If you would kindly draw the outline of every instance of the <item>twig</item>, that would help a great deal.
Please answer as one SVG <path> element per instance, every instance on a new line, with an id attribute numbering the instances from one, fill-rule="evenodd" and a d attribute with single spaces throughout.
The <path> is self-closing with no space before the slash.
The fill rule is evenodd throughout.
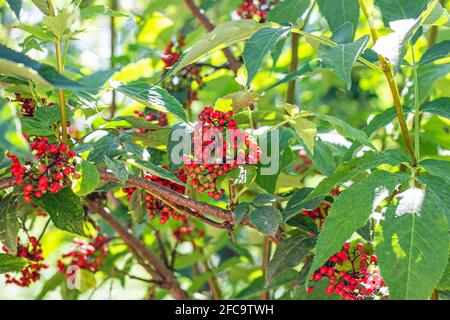
<path id="1" fill-rule="evenodd" d="M 166 267 L 169 267 L 169 264 L 166 250 L 165 250 L 162 239 L 161 238 L 160 233 L 158 230 L 154 230 L 153 233 L 154 234 L 156 238 L 161 252 L 161 256 Z"/>
<path id="2" fill-rule="evenodd" d="M 116 30 L 115 17 L 111 15 L 110 20 L 110 64 L 111 68 L 115 68 L 114 56 L 115 58 L 116 46 Z M 115 114 L 116 110 L 116 92 L 113 88 L 112 93 L 112 97 L 110 113 L 110 117 L 113 118 Z M 111 0 L 111 9 L 113 10 L 117 10 L 118 8 L 118 1 L 116 0 Z"/>
<path id="3" fill-rule="evenodd" d="M 215 27 L 214 25 L 202 11 L 194 2 L 193 0 L 184 0 L 185 5 L 187 6 L 192 13 L 208 32 L 212 31 Z M 236 74 L 240 66 L 240 62 L 235 58 L 233 54 L 228 48 L 221 49 L 228 60 L 229 68 Z"/>
<path id="4" fill-rule="evenodd" d="M 262 268 L 263 273 L 264 277 L 265 277 L 270 259 L 271 253 L 271 241 L 266 237 L 264 237 L 263 248 Z M 269 300 L 270 298 L 270 293 L 267 289 L 267 291 L 264 291 L 261 295 L 261 299 L 264 300 Z"/>

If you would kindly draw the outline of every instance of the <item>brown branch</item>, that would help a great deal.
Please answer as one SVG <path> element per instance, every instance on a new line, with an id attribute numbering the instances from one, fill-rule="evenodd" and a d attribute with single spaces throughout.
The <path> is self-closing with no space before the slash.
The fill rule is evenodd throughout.
<path id="1" fill-rule="evenodd" d="M 180 300 L 185 300 L 189 299 L 186 293 L 181 288 L 172 271 L 167 267 L 150 251 L 146 247 L 143 243 L 136 238 L 110 214 L 105 210 L 100 202 L 91 200 L 86 203 L 89 210 L 96 213 L 111 227 L 118 233 L 128 247 L 132 248 L 142 256 L 156 271 L 152 272 L 152 276 L 156 282 L 161 282 L 161 286 L 170 290 L 170 292 L 175 299 Z"/>
<path id="2" fill-rule="evenodd" d="M 15 184 L 16 179 L 13 177 L 9 178 L 0 180 L 0 190 L 3 190 L 14 186 L 16 183 Z"/>
<path id="3" fill-rule="evenodd" d="M 193 0 L 184 0 L 185 5 L 187 6 L 192 13 L 208 32 L 211 32 L 215 27 L 214 25 L 202 11 L 194 2 Z M 241 66 L 240 62 L 235 58 L 233 54 L 228 48 L 221 49 L 228 60 L 229 67 L 235 74 Z"/>
<path id="4" fill-rule="evenodd" d="M 262 269 L 264 277 L 265 278 L 267 270 L 268 265 L 270 260 L 271 252 L 271 240 L 264 236 L 263 251 Z M 261 295 L 261 299 L 264 300 L 269 300 L 270 298 L 270 293 L 267 289 L 267 291 L 264 291 Z"/>

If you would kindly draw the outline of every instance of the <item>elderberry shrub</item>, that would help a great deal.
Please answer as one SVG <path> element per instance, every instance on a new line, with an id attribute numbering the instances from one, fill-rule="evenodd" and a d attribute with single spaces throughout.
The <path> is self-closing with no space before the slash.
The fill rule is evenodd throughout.
<path id="1" fill-rule="evenodd" d="M 4 282 L 7 284 L 14 284 L 21 287 L 27 287 L 40 279 L 41 275 L 40 270 L 48 268 L 48 265 L 43 262 L 44 258 L 42 254 L 42 246 L 34 236 L 29 236 L 27 245 L 20 244 L 20 238 L 17 245 L 17 256 L 27 260 L 30 262 L 15 278 L 10 274 L 5 274 L 6 281 Z M 4 245 L 2 249 L 4 253 L 9 253 L 8 249 Z"/>
<path id="2" fill-rule="evenodd" d="M 373 298 L 386 294 L 386 287 L 377 267 L 376 268 L 377 258 L 375 255 L 368 255 L 363 244 L 359 243 L 352 250 L 349 243 L 345 243 L 342 249 L 334 255 L 329 258 L 325 265 L 316 270 L 310 279 L 315 283 L 307 288 L 310 294 L 314 289 L 315 284 L 325 278 L 330 282 L 325 292 L 330 295 L 334 293 L 340 295 L 346 300 L 362 300 L 366 298 Z"/>
<path id="3" fill-rule="evenodd" d="M 148 215 L 149 219 L 154 219 L 159 216 L 159 220 L 160 224 L 165 224 L 171 217 L 175 220 L 180 220 L 184 222 L 186 221 L 186 217 L 177 213 L 177 211 L 171 207 L 166 205 L 164 202 L 159 199 L 148 193 L 144 195 L 145 204 L 145 209 Z M 185 190 L 185 187 L 176 183 L 172 181 L 161 178 L 155 175 L 147 174 L 143 176 L 149 180 L 153 182 L 168 188 L 174 191 L 179 193 L 184 194 Z M 176 169 L 174 173 L 180 181 L 185 182 L 187 181 L 187 177 L 184 169 Z M 127 195 L 129 200 L 131 199 L 132 195 L 136 190 L 136 188 L 124 188 L 122 189 Z M 167 170 L 169 166 L 163 165 L 162 167 Z"/>
<path id="4" fill-rule="evenodd" d="M 198 121 L 194 129 L 196 133 L 193 138 L 194 152 L 189 155 L 183 155 L 184 167 L 188 176 L 190 183 L 194 189 L 201 193 L 207 192 L 208 196 L 217 200 L 221 200 L 224 194 L 224 190 L 220 188 L 219 179 L 229 171 L 243 164 L 257 164 L 261 156 L 261 152 L 257 143 L 253 141 L 249 134 L 239 129 L 237 120 L 230 119 L 234 116 L 232 111 L 224 112 L 216 110 L 211 106 L 207 107 L 199 114 Z M 239 143 L 243 141 L 243 145 Z"/>
<path id="5" fill-rule="evenodd" d="M 88 270 L 92 272 L 96 272 L 100 270 L 108 253 L 108 243 L 111 239 L 105 234 L 99 234 L 91 242 L 81 239 L 75 238 L 73 241 L 76 247 L 71 252 L 62 255 L 62 259 L 57 261 L 57 266 L 59 271 L 66 274 L 67 278 L 71 278 L 72 274 L 67 272 L 69 266 L 75 266 L 79 268 Z"/>
<path id="6" fill-rule="evenodd" d="M 177 75 L 165 82 L 163 85 L 169 92 L 174 93 L 184 91 L 186 95 L 186 104 L 189 105 L 198 98 L 198 90 L 204 85 L 201 73 L 201 68 L 200 64 L 194 63 L 185 67 L 177 73 Z M 185 35 L 180 34 L 173 40 L 169 41 L 162 53 L 163 53 L 161 60 L 164 64 L 166 70 L 172 68 L 179 60 L 183 52 L 183 48 L 185 45 Z"/>
<path id="7" fill-rule="evenodd" d="M 239 7 L 236 12 L 241 19 L 253 19 L 259 22 L 265 22 L 267 18 L 267 14 L 280 0 L 243 0 L 242 4 Z"/>
<path id="8" fill-rule="evenodd" d="M 17 186 L 22 186 L 24 202 L 31 202 L 33 197 L 40 198 L 47 192 L 56 193 L 62 189 L 64 185 L 68 185 L 71 179 L 80 179 L 80 174 L 76 171 L 75 162 L 76 152 L 68 148 L 67 144 L 63 143 L 50 143 L 47 137 L 35 138 L 30 146 L 33 156 L 33 161 L 26 161 L 23 165 L 15 155 L 7 154 L 12 163 L 10 170 L 14 178 Z"/>

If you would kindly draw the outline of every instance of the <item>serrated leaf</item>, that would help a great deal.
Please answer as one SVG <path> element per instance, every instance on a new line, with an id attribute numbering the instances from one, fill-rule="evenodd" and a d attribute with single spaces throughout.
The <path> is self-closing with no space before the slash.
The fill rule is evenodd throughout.
<path id="1" fill-rule="evenodd" d="M 248 215 L 250 211 L 250 204 L 245 202 L 237 205 L 233 212 L 233 219 L 235 224 L 238 225 L 243 221 L 246 219 L 248 219 Z"/>
<path id="2" fill-rule="evenodd" d="M 310 275 L 327 261 L 330 256 L 334 255 L 351 236 L 358 229 L 365 225 L 373 211 L 384 198 L 388 197 L 395 187 L 405 179 L 405 175 L 400 176 L 384 171 L 376 171 L 366 179 L 353 184 L 341 193 L 332 205 L 328 217 L 325 221 L 323 228 L 319 235 L 316 249 L 316 253 L 310 273 Z"/>
<path id="3" fill-rule="evenodd" d="M 182 105 L 176 98 L 171 95 L 164 89 L 158 86 L 154 86 L 147 83 L 136 83 L 125 84 L 121 84 L 115 88 L 117 91 L 122 93 L 130 98 L 135 100 L 151 108 L 154 108 L 160 111 L 172 114 L 184 121 L 187 122 L 187 117 Z"/>
<path id="4" fill-rule="evenodd" d="M 18 20 L 20 20 L 20 14 L 22 6 L 22 0 L 7 0 L 7 2 L 11 9 L 14 13 Z"/>
<path id="5" fill-rule="evenodd" d="M 10 151 L 11 153 L 16 155 L 22 158 L 30 155 L 29 147 L 27 143 L 22 134 L 21 124 L 19 120 L 16 115 L 16 111 L 13 105 L 0 98 L 0 143 L 1 149 Z"/>
<path id="6" fill-rule="evenodd" d="M 13 254 L 17 253 L 17 240 L 19 229 L 19 223 L 15 207 L 15 198 L 10 194 L 3 198 L 0 202 L 0 242 L 5 245 L 9 252 Z"/>
<path id="7" fill-rule="evenodd" d="M 44 23 L 57 39 L 62 39 L 67 30 L 70 30 L 70 28 L 76 20 L 78 16 L 74 12 L 70 12 L 66 9 L 62 9 L 56 16 L 48 16 L 44 17 Z"/>
<path id="8" fill-rule="evenodd" d="M 125 17 L 129 16 L 125 13 L 117 10 L 114 10 L 107 6 L 103 5 L 92 5 L 81 9 L 80 14 L 82 19 L 88 19 L 94 17 L 98 15 L 106 15 L 112 17 Z"/>
<path id="9" fill-rule="evenodd" d="M 352 40 L 353 38 L 358 26 L 359 14 L 359 6 L 357 1 L 349 0 L 317 0 L 317 4 L 318 4 L 321 15 L 324 16 L 327 21 L 330 28 L 333 33 L 340 27 L 346 23 L 350 23 L 353 28 L 353 34 L 351 38 Z"/>
<path id="10" fill-rule="evenodd" d="M 322 199 L 313 200 L 306 202 L 304 201 L 307 197 L 313 190 L 312 188 L 302 188 L 295 191 L 287 203 L 283 214 L 284 218 L 284 222 L 288 221 L 289 219 L 298 214 L 302 210 L 312 210 L 318 207 Z"/>
<path id="11" fill-rule="evenodd" d="M 428 194 L 419 189 L 409 189 L 403 193 L 397 207 L 393 206 L 389 207 L 381 226 L 381 230 L 377 235 L 375 253 L 377 254 L 381 273 L 389 288 L 389 292 L 392 299 L 412 300 L 423 300 L 428 299 L 441 277 L 448 262 L 448 251 L 449 245 L 448 226 L 442 209 L 437 206 Z"/>
<path id="12" fill-rule="evenodd" d="M 418 177 L 419 182 L 426 185 L 426 191 L 434 200 L 437 205 L 445 209 L 444 211 L 446 215 L 447 219 L 450 225 L 450 188 L 449 184 L 445 181 L 443 177 L 440 177 L 429 174 L 423 174 Z"/>
<path id="13" fill-rule="evenodd" d="M 302 16 L 309 7 L 312 1 L 308 0 L 282 0 L 272 9 L 268 12 L 268 20 L 273 22 L 280 23 L 288 23 L 295 24 L 299 18 L 303 17 Z"/>
<path id="14" fill-rule="evenodd" d="M 430 63 L 448 56 L 450 52 L 450 40 L 446 40 L 441 42 L 434 45 L 430 48 L 424 53 L 419 61 L 419 65 Z"/>
<path id="15" fill-rule="evenodd" d="M 287 33 L 289 29 L 279 28 L 266 27 L 255 32 L 246 44 L 244 49 L 243 56 L 244 63 L 247 70 L 247 85 L 248 87 L 253 80 L 262 64 L 264 57 L 270 52 L 274 49 L 278 39 Z"/>
<path id="16" fill-rule="evenodd" d="M 130 160 L 128 163 L 146 172 L 159 177 L 176 183 L 183 186 L 184 185 L 186 185 L 181 181 L 171 172 L 150 162 L 141 160 Z"/>
<path id="17" fill-rule="evenodd" d="M 74 194 L 70 187 L 66 187 L 56 193 L 46 192 L 43 197 L 34 199 L 34 203 L 50 215 L 50 217 L 54 225 L 59 229 L 80 235 L 85 236 L 83 228 L 83 220 L 84 210 L 81 198 Z"/>
<path id="18" fill-rule="evenodd" d="M 310 154 L 314 154 L 314 144 L 317 133 L 317 127 L 315 123 L 304 118 L 299 117 L 294 120 L 293 121 L 293 125 L 297 133 L 302 140 L 307 149 L 312 153 Z"/>
<path id="19" fill-rule="evenodd" d="M 448 97 L 442 97 L 427 103 L 423 106 L 422 111 L 430 113 L 450 119 L 450 98 Z"/>
<path id="20" fill-rule="evenodd" d="M 208 33 L 192 46 L 181 58 L 178 64 L 173 67 L 168 73 L 167 76 L 177 72 L 186 66 L 193 63 L 215 51 L 225 48 L 240 41 L 247 40 L 258 30 L 263 26 L 250 18 L 245 20 L 238 20 L 224 23 L 218 26 L 212 31 Z"/>
<path id="21" fill-rule="evenodd" d="M 398 20 L 409 19 L 413 19 L 418 18 L 425 9 L 428 3 L 428 0 L 376 0 L 374 5 L 378 6 L 382 14 L 383 20 L 385 26 L 389 26 L 390 22 Z"/>
<path id="22" fill-rule="evenodd" d="M 372 143 L 369 140 L 366 134 L 362 131 L 354 128 L 342 120 L 338 118 L 328 115 L 315 114 L 315 118 L 316 117 L 329 123 L 335 128 L 338 133 L 347 138 L 353 141 L 357 141 L 364 145 L 369 147 L 374 150 L 376 150 Z"/>
<path id="23" fill-rule="evenodd" d="M 450 263 L 447 263 L 447 265 L 446 269 L 445 269 L 440 281 L 439 282 L 436 287 L 437 290 L 444 291 L 450 291 Z M 449 260 L 450 262 L 450 259 Z"/>
<path id="24" fill-rule="evenodd" d="M 25 268 L 29 263 L 29 261 L 23 258 L 13 255 L 0 253 L 0 274 L 12 272 L 19 272 Z"/>
<path id="25" fill-rule="evenodd" d="M 31 0 L 40 11 L 46 15 L 49 15 L 50 13 L 48 0 Z"/>
<path id="26" fill-rule="evenodd" d="M 80 179 L 75 180 L 75 184 L 71 187 L 76 194 L 82 196 L 86 195 L 92 192 L 96 188 L 100 181 L 100 175 L 98 170 L 96 166 L 89 161 L 83 159 L 78 166 L 78 170 L 81 175 Z"/>
<path id="27" fill-rule="evenodd" d="M 255 225 L 256 229 L 262 233 L 266 235 L 274 236 L 276 234 L 279 225 L 282 221 L 282 216 L 279 210 L 273 207 L 266 207 L 258 207 L 250 213 L 250 222 Z"/>
<path id="28" fill-rule="evenodd" d="M 33 118 L 27 118 L 29 117 L 25 118 L 22 118 L 21 121 L 22 132 L 26 134 L 27 136 L 31 137 L 35 136 L 40 137 L 49 137 L 54 135 L 55 131 L 52 130 L 47 126 L 43 123 Z"/>
<path id="29" fill-rule="evenodd" d="M 441 160 L 433 159 L 427 159 L 420 162 L 420 164 L 432 175 L 439 177 L 443 179 L 450 185 L 450 175 L 449 177 L 450 169 L 450 161 Z"/>
<path id="30" fill-rule="evenodd" d="M 262 194 L 258 194 L 252 202 L 253 205 L 256 206 L 271 204 L 278 201 L 282 200 L 284 198 L 270 194 L 264 193 L 260 193 Z"/>
<path id="31" fill-rule="evenodd" d="M 450 63 L 443 63 L 441 64 L 431 63 L 419 66 L 417 70 L 419 87 L 419 102 L 422 103 L 424 102 L 435 87 L 435 82 L 447 76 L 450 72 Z M 408 95 L 413 98 L 413 88 L 409 88 Z"/>
<path id="32" fill-rule="evenodd" d="M 313 238 L 302 234 L 296 234 L 289 238 L 282 241 L 278 246 L 270 262 L 266 271 L 266 285 L 270 285 L 273 280 L 290 268 L 294 268 L 300 264 L 314 245 L 315 242 Z"/>
<path id="33" fill-rule="evenodd" d="M 81 84 L 69 79 L 58 73 L 58 71 L 51 66 L 46 64 L 40 63 L 19 52 L 17 52 L 3 45 L 0 45 L 0 73 L 11 76 L 23 79 L 36 81 L 40 86 L 48 87 L 52 86 L 56 88 L 60 88 L 72 90 L 85 90 L 89 88 Z"/>
<path id="34" fill-rule="evenodd" d="M 261 95 L 262 94 L 254 92 L 248 91 L 238 91 L 240 92 L 236 92 L 229 94 L 228 94 L 221 99 L 231 99 L 232 103 L 233 111 L 237 112 L 246 107 L 250 106 L 255 103 L 260 99 Z"/>
<path id="35" fill-rule="evenodd" d="M 110 157 L 104 156 L 104 160 L 105 164 L 110 171 L 123 183 L 125 183 L 128 179 L 129 174 L 125 164 L 119 160 L 113 159 L 108 158 Z"/>
<path id="36" fill-rule="evenodd" d="M 354 64 L 362 53 L 367 45 L 369 40 L 369 36 L 364 36 L 354 42 L 345 44 L 338 44 L 334 46 L 319 45 L 319 56 L 322 61 L 325 68 L 329 69 L 338 75 L 346 84 L 347 91 L 351 89 L 351 71 Z"/>

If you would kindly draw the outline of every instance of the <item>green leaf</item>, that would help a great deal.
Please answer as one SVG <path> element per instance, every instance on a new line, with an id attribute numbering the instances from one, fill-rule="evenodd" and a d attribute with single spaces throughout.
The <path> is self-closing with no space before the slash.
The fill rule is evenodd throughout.
<path id="1" fill-rule="evenodd" d="M 56 38 L 61 40 L 66 33 L 71 27 L 77 19 L 77 15 L 73 12 L 70 12 L 66 9 L 61 10 L 56 16 L 48 16 L 44 17 L 44 23 L 53 34 Z"/>
<path id="2" fill-rule="evenodd" d="M 105 155 L 104 157 L 104 161 L 107 168 L 123 183 L 125 183 L 128 179 L 128 171 L 125 164 L 124 163 L 120 161 L 115 159 L 111 159 Z"/>
<path id="3" fill-rule="evenodd" d="M 315 118 L 316 117 L 329 123 L 336 129 L 338 133 L 347 138 L 351 140 L 360 142 L 360 143 L 369 147 L 374 150 L 376 150 L 372 143 L 369 140 L 366 134 L 362 131 L 354 128 L 342 120 L 338 118 L 328 115 L 315 114 Z"/>
<path id="4" fill-rule="evenodd" d="M 125 13 L 115 10 L 111 9 L 111 8 L 104 5 L 94 5 L 81 9 L 80 14 L 82 19 L 88 19 L 94 17 L 98 15 L 106 15 L 112 17 L 125 17 L 129 16 Z"/>
<path id="5" fill-rule="evenodd" d="M 98 170 L 96 166 L 89 161 L 83 159 L 78 166 L 78 170 L 81 175 L 80 179 L 77 179 L 72 187 L 73 191 L 78 195 L 83 196 L 88 194 L 92 192 L 96 188 L 100 181 L 100 175 Z"/>
<path id="6" fill-rule="evenodd" d="M 46 281 L 45 282 L 41 290 L 38 295 L 37 294 L 36 300 L 41 300 L 45 297 L 47 293 L 55 290 L 62 284 L 67 282 L 67 279 L 64 274 L 60 272 L 56 272 L 51 278 Z"/>
<path id="7" fill-rule="evenodd" d="M 315 242 L 313 238 L 302 234 L 297 234 L 280 242 L 268 266 L 265 277 L 266 277 L 266 285 L 271 284 L 273 280 L 290 268 L 294 268 L 300 264 L 314 245 Z"/>
<path id="8" fill-rule="evenodd" d="M 312 210 L 316 208 L 320 205 L 321 199 L 313 200 L 306 202 L 304 201 L 307 197 L 313 190 L 312 188 L 302 188 L 295 191 L 289 200 L 285 207 L 283 216 L 285 222 L 287 221 L 295 215 L 299 214 L 301 210 Z"/>
<path id="9" fill-rule="evenodd" d="M 396 175 L 386 171 L 376 171 L 366 179 L 355 183 L 341 193 L 331 207 L 328 217 L 325 221 L 323 228 L 319 235 L 316 248 L 316 253 L 312 267 L 310 272 L 311 274 L 325 263 L 329 257 L 336 253 L 357 229 L 364 227 L 373 211 L 380 203 L 384 198 L 388 197 L 398 184 L 399 184 L 405 179 L 405 175 Z"/>
<path id="10" fill-rule="evenodd" d="M 34 199 L 34 203 L 48 213 L 54 225 L 59 229 L 80 235 L 85 236 L 83 228 L 83 220 L 84 210 L 81 198 L 74 194 L 70 187 L 66 187 L 56 193 L 47 192 L 43 197 Z"/>
<path id="11" fill-rule="evenodd" d="M 49 15 L 50 13 L 48 0 L 31 0 L 40 11 L 46 15 Z"/>
<path id="12" fill-rule="evenodd" d="M 90 289 L 96 288 L 97 284 L 95 276 L 95 273 L 87 269 L 81 269 L 80 272 L 80 292 L 83 293 L 89 290 Z"/>
<path id="13" fill-rule="evenodd" d="M 188 52 L 182 56 L 180 62 L 171 69 L 166 76 L 177 72 L 186 66 L 195 62 L 215 51 L 228 47 L 235 43 L 249 39 L 254 33 L 263 26 L 250 18 L 245 20 L 238 20 L 224 23 L 218 26 L 212 31 L 208 33 L 191 47 Z"/>
<path id="14" fill-rule="evenodd" d="M 10 7 L 13 11 L 18 20 L 20 20 L 20 14 L 22 6 L 22 0 L 7 0 L 7 2 Z"/>
<path id="15" fill-rule="evenodd" d="M 446 57 L 449 55 L 450 51 L 450 40 L 446 40 L 436 44 L 430 48 L 424 53 L 419 61 L 419 65 L 427 64 Z"/>
<path id="16" fill-rule="evenodd" d="M 450 187 L 449 183 L 444 180 L 444 177 L 440 177 L 429 174 L 420 175 L 418 179 L 420 183 L 426 184 L 426 191 L 429 196 L 433 198 L 435 202 L 438 206 L 443 208 L 447 218 L 447 220 L 450 224 Z"/>
<path id="17" fill-rule="evenodd" d="M 375 251 L 378 257 L 381 274 L 389 287 L 389 291 L 391 299 L 414 300 L 424 300 L 429 298 L 432 291 L 440 280 L 448 261 L 448 251 L 449 245 L 448 226 L 442 208 L 436 205 L 430 196 L 420 189 L 410 189 L 399 195 L 400 200 L 397 207 L 392 206 L 388 208 L 385 218 L 381 225 L 381 229 L 376 238 L 376 246 Z"/>
<path id="18" fill-rule="evenodd" d="M 59 88 L 75 90 L 86 90 L 88 87 L 71 80 L 58 73 L 58 71 L 51 66 L 46 64 L 40 63 L 19 52 L 17 52 L 3 45 L 0 45 L 0 73 L 18 78 L 36 81 L 39 85 L 46 87 L 52 86 L 56 88 Z"/>
<path id="19" fill-rule="evenodd" d="M 264 58 L 267 54 L 273 50 L 279 38 L 285 35 L 288 31 L 288 29 L 267 27 L 262 29 L 261 29 L 254 33 L 246 44 L 244 49 L 243 56 L 244 63 L 247 70 L 247 86 L 249 86 L 252 81 L 257 73 L 262 64 Z"/>
<path id="20" fill-rule="evenodd" d="M 49 137 L 54 135 L 55 131 L 50 129 L 50 128 L 43 123 L 33 118 L 27 118 L 29 117 L 25 118 L 21 119 L 22 132 L 26 134 L 27 136 L 31 137 L 35 136 L 40 137 Z"/>
<path id="21" fill-rule="evenodd" d="M 389 23 L 393 21 L 407 19 L 414 19 L 419 17 L 421 13 L 425 10 L 429 1 L 427 0 L 376 0 L 374 5 L 378 6 L 382 14 L 384 25 L 389 27 Z"/>
<path id="22" fill-rule="evenodd" d="M 163 112 L 170 113 L 176 116 L 182 120 L 187 122 L 186 114 L 183 107 L 177 99 L 171 95 L 164 89 L 160 87 L 151 85 L 147 83 L 136 83 L 125 84 L 121 84 L 115 89 L 122 93 L 130 98 L 135 100 L 149 107 L 154 108 Z"/>
<path id="23" fill-rule="evenodd" d="M 141 190 L 136 190 L 132 195 L 129 202 L 129 207 L 128 205 L 130 215 L 132 216 L 134 221 L 139 224 L 142 223 L 146 213 L 145 206 L 145 197 L 144 199 L 145 194 L 146 193 Z"/>
<path id="24" fill-rule="evenodd" d="M 250 211 L 250 204 L 245 202 L 237 205 L 233 212 L 233 218 L 235 225 L 239 225 L 243 221 L 248 218 L 248 215 Z"/>
<path id="25" fill-rule="evenodd" d="M 227 95 L 221 98 L 221 100 L 231 99 L 232 103 L 233 110 L 235 113 L 246 107 L 250 106 L 255 103 L 260 99 L 261 95 L 262 94 L 254 92 L 248 91 L 238 91 L 240 92 L 235 92 Z"/>
<path id="26" fill-rule="evenodd" d="M 331 190 L 337 185 L 341 184 L 350 180 L 360 173 L 367 171 L 383 164 L 388 164 L 392 166 L 397 165 L 403 162 L 408 162 L 410 161 L 406 154 L 401 153 L 396 150 L 387 150 L 381 153 L 367 152 L 362 156 L 340 164 L 339 165 L 331 176 L 323 179 L 313 191 L 313 192 L 306 197 L 305 201 L 309 201 L 317 198 L 321 199 L 330 193 Z"/>
<path id="27" fill-rule="evenodd" d="M 264 193 L 260 193 L 262 194 L 258 194 L 252 202 L 252 203 L 254 206 L 258 206 L 272 204 L 283 199 L 284 198 L 280 197 L 270 194 Z"/>
<path id="28" fill-rule="evenodd" d="M 30 155 L 28 143 L 27 143 L 22 134 L 21 124 L 19 120 L 16 115 L 15 107 L 11 104 L 0 98 L 0 143 L 1 149 L 6 150 L 22 158 Z"/>
<path id="29" fill-rule="evenodd" d="M 273 207 L 257 207 L 254 211 L 250 213 L 250 222 L 255 225 L 256 229 L 262 233 L 266 235 L 274 236 L 276 234 L 279 225 L 282 221 L 282 216 L 279 210 Z"/>
<path id="30" fill-rule="evenodd" d="M 442 97 L 427 103 L 423 106 L 422 111 L 430 113 L 450 119 L 450 98 L 448 97 Z"/>
<path id="31" fill-rule="evenodd" d="M 350 23 L 353 28 L 353 34 L 351 38 L 352 40 L 353 38 L 358 26 L 359 14 L 359 6 L 357 1 L 349 0 L 317 0 L 317 1 L 321 15 L 325 17 L 332 32 L 336 32 L 340 27 L 346 23 Z"/>
<path id="32" fill-rule="evenodd" d="M 444 272 L 442 277 L 437 286 L 436 285 L 437 290 L 444 291 L 450 291 L 450 263 L 447 263 L 447 266 Z M 449 260 L 450 262 L 450 259 Z"/>
<path id="33" fill-rule="evenodd" d="M 19 272 L 25 268 L 29 263 L 29 261 L 23 258 L 9 254 L 6 254 L 0 253 L 0 274 L 2 274 L 12 272 Z"/>
<path id="34" fill-rule="evenodd" d="M 303 17 L 302 16 L 310 6 L 311 2 L 310 0 L 282 0 L 272 9 L 268 12 L 268 20 L 273 22 L 280 23 L 288 23 L 295 24 L 299 18 Z"/>
<path id="35" fill-rule="evenodd" d="M 436 81 L 445 77 L 450 73 L 450 63 L 444 63 L 440 64 L 427 64 L 419 66 L 417 70 L 418 75 L 419 91 L 419 102 L 422 103 L 424 102 L 435 87 Z M 408 93 L 412 100 L 413 94 L 413 90 L 412 87 L 408 92 Z"/>
<path id="36" fill-rule="evenodd" d="M 128 163 L 138 168 L 153 175 L 155 175 L 159 177 L 176 183 L 183 186 L 184 185 L 186 185 L 181 181 L 171 172 L 148 161 L 138 160 L 130 160 Z"/>
<path id="37" fill-rule="evenodd" d="M 432 175 L 439 177 L 443 179 L 449 184 L 450 184 L 450 175 L 449 177 L 450 169 L 450 161 L 441 160 L 433 159 L 427 159 L 420 162 L 420 164 Z"/>
<path id="38" fill-rule="evenodd" d="M 353 65 L 358 59 L 368 44 L 369 38 L 368 36 L 364 36 L 354 42 L 345 44 L 338 44 L 334 46 L 319 45 L 319 57 L 323 62 L 323 66 L 337 74 L 346 84 L 347 90 L 350 90 L 351 86 L 351 72 Z"/>
<path id="39" fill-rule="evenodd" d="M 293 125 L 297 133 L 302 140 L 307 149 L 312 153 L 310 154 L 314 154 L 314 143 L 317 133 L 317 127 L 315 123 L 304 118 L 299 117 L 294 120 L 293 121 Z"/>
<path id="40" fill-rule="evenodd" d="M 15 198 L 10 194 L 1 200 L 0 205 L 0 242 L 5 245 L 9 252 L 16 255 L 17 249 L 17 240 L 19 229 L 19 223 L 15 206 Z"/>

